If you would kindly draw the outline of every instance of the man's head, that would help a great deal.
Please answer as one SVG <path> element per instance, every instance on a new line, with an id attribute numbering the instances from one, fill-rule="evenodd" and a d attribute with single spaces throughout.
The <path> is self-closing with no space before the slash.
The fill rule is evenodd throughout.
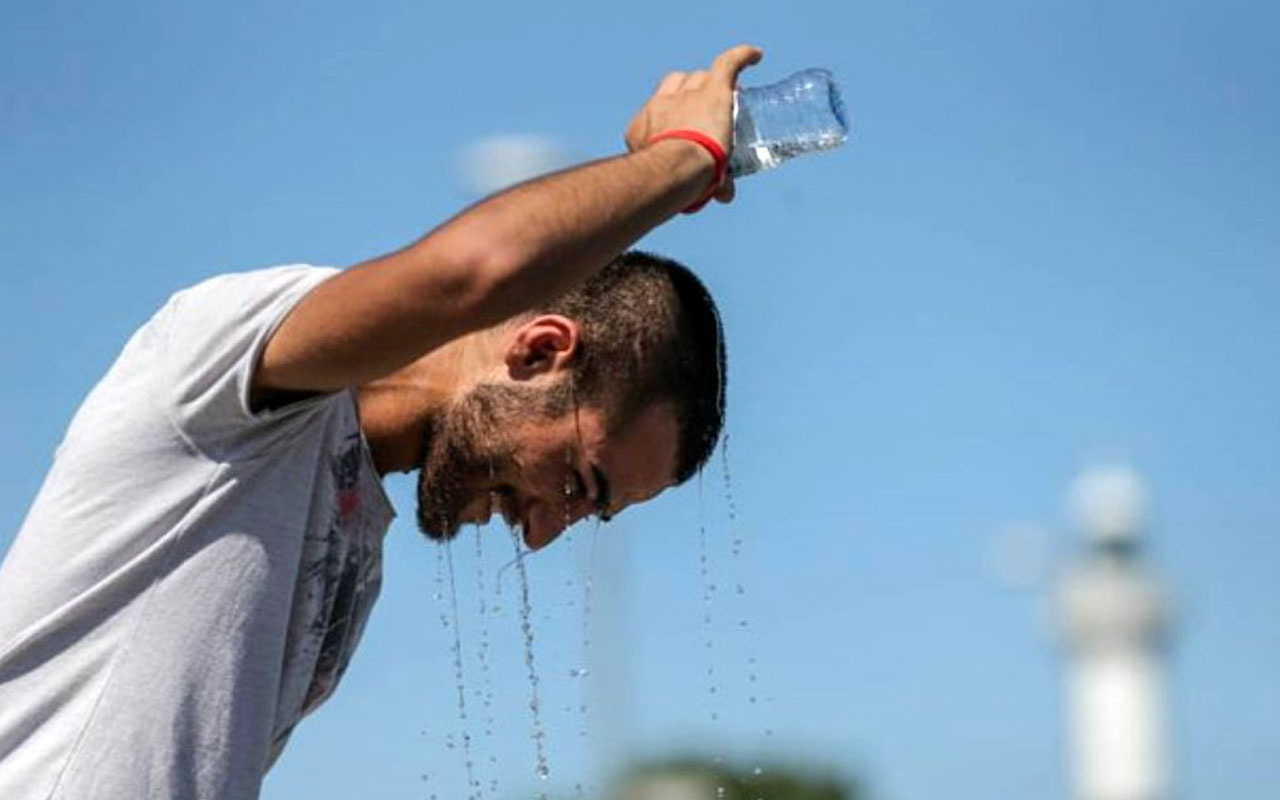
<path id="1" fill-rule="evenodd" d="M 522 528 L 527 545 L 537 548 L 548 543 L 572 522 L 592 512 L 607 518 L 628 505 L 648 499 L 694 475 L 712 453 L 724 422 L 725 354 L 719 316 L 707 290 L 690 271 L 673 261 L 635 251 L 625 254 L 575 290 L 498 328 L 495 350 L 502 365 L 493 378 L 479 382 L 429 423 L 419 484 L 418 524 L 431 538 L 451 537 L 462 523 L 486 521 L 494 510 Z"/>

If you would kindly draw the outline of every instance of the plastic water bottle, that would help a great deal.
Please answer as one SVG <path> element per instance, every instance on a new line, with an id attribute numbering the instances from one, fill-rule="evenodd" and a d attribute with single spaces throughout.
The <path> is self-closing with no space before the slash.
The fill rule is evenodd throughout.
<path id="1" fill-rule="evenodd" d="M 847 125 L 844 107 L 831 73 L 824 69 L 807 69 L 774 84 L 755 88 L 740 88 L 735 95 L 733 149 L 729 164 L 729 173 L 736 178 L 775 167 L 787 160 L 803 153 L 832 149 L 842 144 L 847 138 Z"/>

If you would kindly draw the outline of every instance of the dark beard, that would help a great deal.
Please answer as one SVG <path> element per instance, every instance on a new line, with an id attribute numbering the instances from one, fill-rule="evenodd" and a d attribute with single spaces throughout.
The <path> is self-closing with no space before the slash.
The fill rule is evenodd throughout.
<path id="1" fill-rule="evenodd" d="M 462 505 L 459 500 L 463 493 L 456 462 L 462 458 L 457 448 L 448 446 L 439 425 L 429 421 L 424 432 L 423 450 L 424 458 L 419 473 L 417 489 L 418 500 L 416 512 L 418 528 L 426 536 L 439 542 L 454 537 L 460 527 L 458 520 Z"/>
<path id="2" fill-rule="evenodd" d="M 482 493 L 496 489 L 496 477 L 499 466 L 511 463 L 514 450 L 500 433 L 512 420 L 523 415 L 522 405 L 530 401 L 527 390 L 485 384 L 478 387 L 425 424 L 423 440 L 423 459 L 418 478 L 416 518 L 420 531 L 430 539 L 441 541 L 453 538 L 461 527 L 460 518 L 465 506 Z"/>

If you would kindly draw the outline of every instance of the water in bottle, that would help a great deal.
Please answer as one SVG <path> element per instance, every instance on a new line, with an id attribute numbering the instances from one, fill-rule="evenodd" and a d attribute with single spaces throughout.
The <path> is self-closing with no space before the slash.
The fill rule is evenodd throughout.
<path id="1" fill-rule="evenodd" d="M 774 84 L 753 88 L 741 88 L 735 93 L 733 149 L 728 172 L 735 178 L 772 168 L 797 155 L 836 148 L 847 139 L 847 125 L 844 107 L 831 73 L 823 69 L 807 69 Z"/>

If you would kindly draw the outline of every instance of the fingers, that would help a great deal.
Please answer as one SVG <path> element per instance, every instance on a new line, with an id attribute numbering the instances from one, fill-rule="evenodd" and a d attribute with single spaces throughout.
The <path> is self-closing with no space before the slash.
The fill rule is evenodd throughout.
<path id="1" fill-rule="evenodd" d="M 706 71 L 695 71 L 690 73 L 676 72 L 668 73 L 660 82 L 654 93 L 656 95 L 671 95 L 680 90 L 697 89 L 701 88 L 707 84 L 710 74 Z"/>
<path id="2" fill-rule="evenodd" d="M 723 52 L 714 60 L 710 71 L 713 79 L 731 88 L 735 85 L 739 74 L 748 66 L 758 63 L 763 56 L 763 51 L 753 45 L 739 45 Z"/>
<path id="3" fill-rule="evenodd" d="M 659 84 L 654 93 L 656 95 L 668 95 L 673 93 L 678 90 L 686 78 L 686 74 L 682 72 L 671 72 L 666 74 Z"/>

